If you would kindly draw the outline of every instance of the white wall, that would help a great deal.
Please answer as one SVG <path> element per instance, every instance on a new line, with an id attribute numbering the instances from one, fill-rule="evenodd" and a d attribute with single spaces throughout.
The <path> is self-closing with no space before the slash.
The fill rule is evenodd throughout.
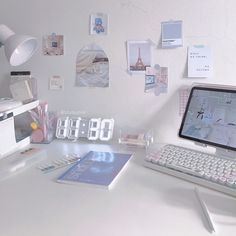
<path id="1" fill-rule="evenodd" d="M 10 70 L 31 70 L 33 76 L 37 78 L 39 99 L 48 100 L 51 110 L 69 110 L 85 112 L 89 115 L 115 118 L 117 126 L 153 127 L 159 141 L 168 142 L 181 142 L 177 137 L 180 120 L 178 113 L 178 89 L 183 85 L 198 82 L 235 85 L 236 47 L 236 2 L 232 0 L 151 0 L 85 0 L 70 0 L 66 1 L 50 0 L 35 1 L 31 0 L 10 0 L 6 1 L 0 0 L 0 23 L 5 24 L 18 33 L 30 34 L 38 38 L 40 48 L 30 61 L 20 67 L 11 67 L 6 61 L 3 50 L 0 51 L 0 97 L 9 96 L 8 82 Z M 153 51 L 153 63 L 169 67 L 169 93 L 158 96 L 144 93 L 144 77 L 139 75 L 130 76 L 126 72 L 127 66 L 125 42 L 129 40 L 141 40 L 150 39 L 158 45 L 160 40 L 161 31 L 160 22 L 170 20 L 183 20 L 184 40 L 184 46 L 176 49 L 162 49 L 158 46 Z M 75 62 L 78 51 L 84 46 L 94 42 L 102 47 L 108 55 L 110 62 L 110 88 L 84 88 L 74 87 L 75 77 Z M 202 44 L 209 45 L 212 49 L 214 57 L 214 77 L 210 79 L 196 80 L 186 78 L 187 47 L 194 44 Z M 41 50 L 42 36 L 53 32 L 65 35 L 65 55 L 56 57 L 43 56 Z M 89 36 L 89 15 L 94 12 L 100 12 L 109 14 L 109 34 L 105 36 Z M 48 86 L 48 78 L 54 75 L 61 75 L 65 81 L 64 91 L 49 91 Z"/>

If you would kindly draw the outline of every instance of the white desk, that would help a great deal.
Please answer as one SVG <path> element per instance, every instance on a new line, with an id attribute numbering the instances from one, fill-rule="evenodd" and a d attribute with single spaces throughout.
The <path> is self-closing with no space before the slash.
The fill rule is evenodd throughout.
<path id="1" fill-rule="evenodd" d="M 46 174 L 33 167 L 16 176 L 0 182 L 0 236 L 6 236 L 119 236 L 155 236 L 182 235 L 201 236 L 210 235 L 198 202 L 194 194 L 194 184 L 148 169 L 142 166 L 144 155 L 144 150 L 138 150 L 136 154 L 111 190 L 102 189 L 91 186 L 70 185 L 56 183 L 55 179 L 66 169 L 62 169 Z M 199 188 L 217 226 L 217 235 L 232 236 L 236 234 L 236 199 L 227 196 L 204 188 Z M 104 145 L 69 143 L 55 141 L 49 145 L 37 145 L 48 150 L 48 156 L 45 162 L 62 157 L 63 154 L 74 153 L 84 154 L 90 150 L 106 150 L 121 151 L 126 147 L 111 147 Z"/>

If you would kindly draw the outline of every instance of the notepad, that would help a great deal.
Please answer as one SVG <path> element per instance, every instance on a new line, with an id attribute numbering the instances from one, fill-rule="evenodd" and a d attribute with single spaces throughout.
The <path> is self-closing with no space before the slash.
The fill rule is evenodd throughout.
<path id="1" fill-rule="evenodd" d="M 125 167 L 132 156 L 132 154 L 128 153 L 101 152 L 96 151 L 90 151 L 75 164 L 64 173 L 56 181 L 61 183 L 82 184 L 86 184 L 89 186 L 96 186 L 103 187 L 109 189 L 113 184 L 119 175 L 123 172 Z"/>

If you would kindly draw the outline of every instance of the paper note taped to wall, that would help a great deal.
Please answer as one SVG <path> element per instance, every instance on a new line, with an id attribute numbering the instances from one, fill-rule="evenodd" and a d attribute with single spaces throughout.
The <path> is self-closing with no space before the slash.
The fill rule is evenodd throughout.
<path id="1" fill-rule="evenodd" d="M 212 77 L 213 75 L 213 68 L 212 55 L 210 47 L 204 46 L 200 45 L 202 46 L 190 46 L 188 49 L 188 77 L 199 78 L 203 78 Z"/>
<path id="2" fill-rule="evenodd" d="M 182 21 L 166 21 L 168 22 L 163 22 L 161 23 L 162 33 L 162 48 L 168 48 L 179 47 L 183 46 L 182 26 Z"/>

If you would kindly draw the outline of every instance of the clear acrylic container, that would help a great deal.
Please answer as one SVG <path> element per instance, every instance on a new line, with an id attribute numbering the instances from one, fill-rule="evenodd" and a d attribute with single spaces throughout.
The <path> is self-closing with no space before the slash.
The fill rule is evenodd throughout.
<path id="1" fill-rule="evenodd" d="M 152 130 L 148 130 L 133 128 L 127 127 L 129 128 L 121 128 L 119 132 L 119 136 L 118 141 L 120 144 L 124 144 L 129 146 L 133 146 L 137 147 L 146 148 L 154 141 L 153 132 Z"/>

